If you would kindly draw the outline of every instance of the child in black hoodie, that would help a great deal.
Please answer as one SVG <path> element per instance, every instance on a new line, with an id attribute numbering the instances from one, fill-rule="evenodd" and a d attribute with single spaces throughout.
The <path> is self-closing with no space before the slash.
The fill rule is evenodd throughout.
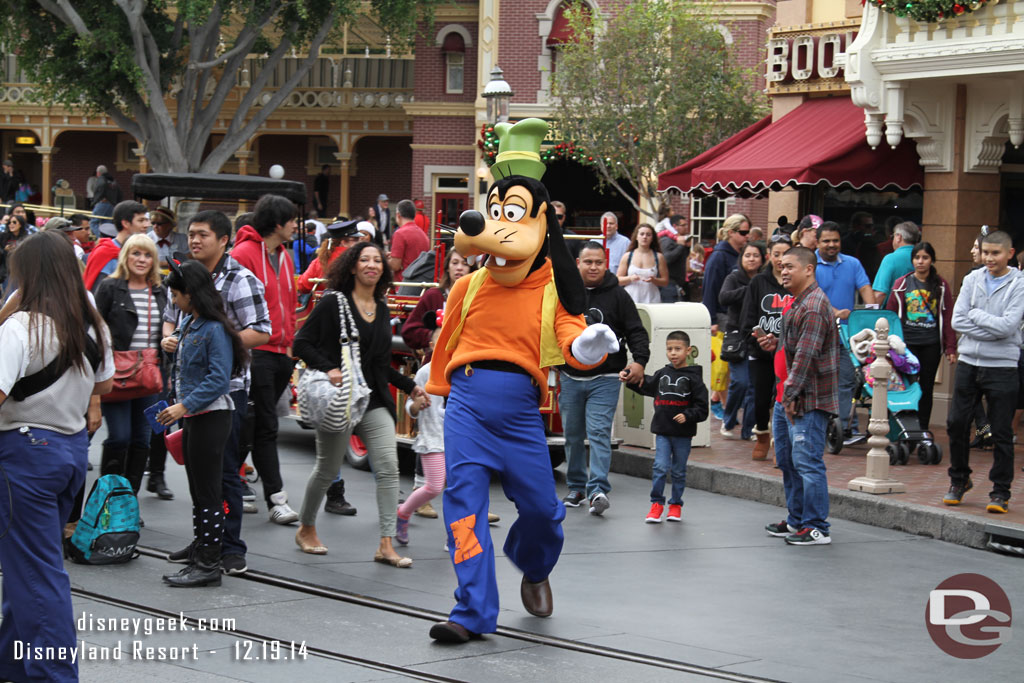
<path id="1" fill-rule="evenodd" d="M 692 438 L 696 433 L 696 424 L 707 419 L 709 411 L 708 391 L 702 380 L 702 368 L 698 365 L 686 365 L 690 349 L 690 339 L 684 331 L 673 331 L 667 336 L 666 351 L 669 363 L 652 376 L 645 375 L 642 384 L 628 386 L 639 393 L 654 397 L 654 415 L 651 425 L 652 432 L 656 435 L 656 451 L 652 478 L 651 507 L 645 521 L 651 523 L 661 523 L 665 505 L 664 488 L 667 474 L 671 471 L 672 489 L 667 520 L 677 522 L 681 520 L 682 496 L 685 487 L 686 469 Z"/>

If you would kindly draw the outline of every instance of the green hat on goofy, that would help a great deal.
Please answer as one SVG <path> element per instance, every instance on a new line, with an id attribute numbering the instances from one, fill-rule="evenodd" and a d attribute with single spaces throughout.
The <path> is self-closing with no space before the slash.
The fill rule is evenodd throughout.
<path id="1" fill-rule="evenodd" d="M 548 122 L 537 118 L 526 118 L 514 124 L 500 123 L 494 127 L 499 140 L 498 153 L 495 162 L 491 168 L 491 172 L 496 179 L 517 175 L 532 178 L 539 181 L 547 168 L 540 158 L 540 146 L 548 131 Z"/>

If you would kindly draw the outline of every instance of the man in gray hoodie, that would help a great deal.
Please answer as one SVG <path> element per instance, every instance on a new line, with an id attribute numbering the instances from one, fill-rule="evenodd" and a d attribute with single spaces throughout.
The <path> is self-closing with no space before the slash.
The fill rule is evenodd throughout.
<path id="1" fill-rule="evenodd" d="M 952 326 L 960 335 L 958 346 L 959 361 L 956 369 L 954 391 L 947 422 L 949 440 L 951 488 L 942 501 L 948 505 L 959 505 L 965 493 L 973 487 L 969 465 L 969 434 L 972 414 L 979 395 L 986 397 L 994 445 L 994 458 L 989 477 L 993 485 L 987 511 L 993 513 L 1007 513 L 1013 474 L 1014 449 L 1011 422 L 1017 401 L 1018 381 L 1016 369 L 1021 349 L 1021 324 L 1024 313 L 1024 274 L 1008 265 L 1014 253 L 1010 234 L 1000 231 L 994 231 L 983 237 L 981 245 L 983 267 L 971 272 L 964 279 L 953 310 Z"/>

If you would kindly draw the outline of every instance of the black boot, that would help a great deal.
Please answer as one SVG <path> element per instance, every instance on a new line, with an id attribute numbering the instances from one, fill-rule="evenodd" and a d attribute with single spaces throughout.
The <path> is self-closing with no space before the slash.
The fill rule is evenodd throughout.
<path id="1" fill-rule="evenodd" d="M 326 493 L 325 512 L 342 515 L 351 516 L 356 515 L 357 511 L 355 507 L 348 503 L 345 498 L 345 487 L 343 479 L 331 484 Z"/>
<path id="2" fill-rule="evenodd" d="M 220 565 L 224 517 L 222 509 L 216 507 L 198 509 L 194 506 L 193 511 L 197 539 L 190 564 L 175 575 L 164 576 L 163 580 L 171 586 L 182 587 L 221 586 L 221 570 Z"/>
<path id="3" fill-rule="evenodd" d="M 159 498 L 166 500 L 172 500 L 175 494 L 167 487 L 163 473 L 150 473 L 148 481 L 147 490 L 157 494 Z"/>
<path id="4" fill-rule="evenodd" d="M 142 447 L 132 446 L 129 450 L 125 465 L 124 475 L 130 483 L 133 490 L 137 495 L 141 488 L 143 476 L 147 466 L 149 457 L 149 447 Z"/>
<path id="5" fill-rule="evenodd" d="M 178 587 L 188 587 L 221 586 L 222 575 L 220 565 L 221 548 L 219 544 L 198 546 L 195 551 L 193 561 L 176 574 L 163 576 L 164 582 L 171 586 Z"/>
<path id="6" fill-rule="evenodd" d="M 124 475 L 125 471 L 125 466 L 128 455 L 128 449 L 124 448 L 115 448 L 104 445 L 101 453 L 100 476 L 111 474 Z"/>

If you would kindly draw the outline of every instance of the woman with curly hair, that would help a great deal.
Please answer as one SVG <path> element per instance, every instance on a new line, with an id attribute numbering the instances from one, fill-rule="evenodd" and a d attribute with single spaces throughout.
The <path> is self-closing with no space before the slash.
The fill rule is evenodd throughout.
<path id="1" fill-rule="evenodd" d="M 392 384 L 415 400 L 423 397 L 425 406 L 430 404 L 425 392 L 410 378 L 399 373 L 391 367 L 392 330 L 385 295 L 391 284 L 391 273 L 381 249 L 372 242 L 361 242 L 348 249 L 328 270 L 328 288 L 294 340 L 294 352 L 309 368 L 325 372 L 333 383 L 340 386 L 344 379 L 341 369 L 339 296 L 343 296 L 355 322 L 359 337 L 362 371 L 371 393 L 366 411 L 354 431 L 365 443 L 375 476 L 381 540 L 373 560 L 401 568 L 411 567 L 412 559 L 398 555 L 391 540 L 395 536 L 399 487 L 394 404 L 387 385 Z M 317 511 L 329 486 L 337 476 L 349 444 L 350 432 L 328 432 L 317 429 L 316 434 L 316 463 L 308 481 L 300 513 L 300 526 L 295 541 L 303 552 L 323 555 L 328 550 L 317 534 L 316 523 Z"/>

